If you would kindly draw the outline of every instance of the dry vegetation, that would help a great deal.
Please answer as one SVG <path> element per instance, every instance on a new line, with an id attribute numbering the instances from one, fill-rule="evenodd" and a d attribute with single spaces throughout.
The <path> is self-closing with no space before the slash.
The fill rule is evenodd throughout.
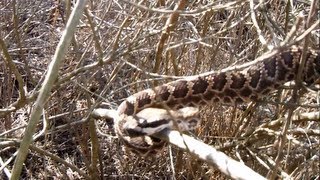
<path id="1" fill-rule="evenodd" d="M 171 0 L 141 1 L 110 0 L 89 2 L 77 29 L 50 96 L 46 103 L 37 129 L 38 137 L 31 147 L 21 175 L 23 179 L 81 179 L 85 178 L 126 179 L 228 179 L 219 171 L 175 148 L 167 149 L 156 157 L 142 158 L 126 154 L 114 133 L 112 123 L 103 120 L 97 121 L 94 128 L 85 118 L 90 114 L 92 107 L 102 100 L 106 102 L 109 109 L 115 109 L 124 98 L 137 91 L 168 81 L 163 75 L 192 75 L 250 61 L 266 52 L 271 45 L 278 46 L 287 38 L 286 44 L 295 43 L 313 48 L 319 48 L 319 24 L 306 36 L 300 36 L 319 19 L 319 1 L 310 17 L 311 2 L 306 0 L 295 1 L 277 0 L 266 1 L 260 4 L 256 1 L 230 1 L 175 1 Z M 309 116 L 292 121 L 285 137 L 281 134 L 291 112 L 295 116 L 308 112 L 310 116 L 319 113 L 319 87 L 312 86 L 307 90 L 301 87 L 300 100 L 298 104 L 285 105 L 292 97 L 292 90 L 287 85 L 284 89 L 271 93 L 268 98 L 258 103 L 246 104 L 237 107 L 215 104 L 202 110 L 202 126 L 195 133 L 196 137 L 226 153 L 231 157 L 244 163 L 265 177 L 272 177 L 302 179 L 319 179 L 320 120 Z M 14 158 L 25 128 L 28 123 L 31 110 L 43 81 L 48 65 L 51 60 L 73 5 L 58 1 L 39 1 L 35 0 L 9 1 L 5 0 L 0 2 L 0 39 L 2 44 L 0 62 L 0 179 L 7 179 L 14 163 Z M 172 12 L 175 8 L 181 10 L 177 13 Z M 297 29 L 290 33 L 293 26 Z M 172 158 L 168 155 L 172 149 Z"/>

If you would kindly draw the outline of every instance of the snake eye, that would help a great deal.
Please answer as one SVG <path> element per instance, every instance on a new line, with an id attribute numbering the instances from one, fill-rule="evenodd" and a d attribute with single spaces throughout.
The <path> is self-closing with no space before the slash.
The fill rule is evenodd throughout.
<path id="1" fill-rule="evenodd" d="M 138 124 L 141 125 L 147 124 L 148 123 L 146 119 L 140 118 L 138 120 Z"/>
<path id="2" fill-rule="evenodd" d="M 140 130 L 132 129 L 126 129 L 125 131 L 127 132 L 125 133 L 131 137 L 135 137 L 142 136 L 146 135 L 146 133 Z"/>

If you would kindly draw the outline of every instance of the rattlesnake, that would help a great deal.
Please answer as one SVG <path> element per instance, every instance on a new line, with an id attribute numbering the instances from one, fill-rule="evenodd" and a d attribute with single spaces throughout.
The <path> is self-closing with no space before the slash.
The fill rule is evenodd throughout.
<path id="1" fill-rule="evenodd" d="M 295 80 L 300 65 L 300 61 L 302 53 L 302 48 L 294 46 L 275 55 L 261 59 L 253 63 L 251 62 L 246 66 L 225 69 L 218 72 L 210 72 L 195 76 L 188 77 L 174 81 L 149 89 L 144 90 L 130 96 L 120 104 L 117 111 L 118 115 L 115 121 L 115 128 L 119 138 L 123 140 L 125 144 L 136 152 L 143 153 L 152 153 L 164 146 L 166 143 L 152 135 L 166 128 L 175 128 L 183 131 L 192 129 L 198 125 L 198 112 L 197 107 L 207 104 L 212 104 L 217 102 L 221 102 L 229 104 L 237 104 L 242 102 L 255 101 L 259 99 L 271 91 L 276 89 L 280 86 L 289 81 Z M 306 52 L 306 58 L 301 77 L 302 81 L 309 85 L 315 82 L 320 76 L 320 51 L 308 49 Z"/>

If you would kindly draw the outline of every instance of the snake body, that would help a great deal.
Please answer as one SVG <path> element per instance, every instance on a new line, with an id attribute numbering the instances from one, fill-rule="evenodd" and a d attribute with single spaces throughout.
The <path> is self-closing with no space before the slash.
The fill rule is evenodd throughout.
<path id="1" fill-rule="evenodd" d="M 151 135 L 158 132 L 166 127 L 172 128 L 169 122 L 177 118 L 173 117 L 161 118 L 162 116 L 155 113 L 162 109 L 170 109 L 177 110 L 186 107 L 198 107 L 202 105 L 211 104 L 220 102 L 228 104 L 235 104 L 252 101 L 256 101 L 285 83 L 296 79 L 300 65 L 300 61 L 302 54 L 302 48 L 294 46 L 288 49 L 269 57 L 263 58 L 255 63 L 252 63 L 245 68 L 230 68 L 216 72 L 211 72 L 174 81 L 149 89 L 144 90 L 130 96 L 120 104 L 117 111 L 119 116 L 115 124 L 116 131 L 118 135 L 125 143 L 129 147 L 135 151 L 144 154 L 159 149 L 164 146 L 164 142 Z M 301 80 L 308 85 L 313 84 L 320 76 L 320 54 L 319 50 L 306 49 L 305 62 L 301 76 Z M 153 120 L 149 123 L 148 117 L 145 117 L 148 113 L 160 118 Z M 182 128 L 182 131 L 191 129 L 195 127 L 189 127 L 187 128 Z M 166 115 L 179 112 L 174 111 L 171 113 L 162 113 Z M 190 116 L 193 121 L 195 116 L 191 114 Z M 150 108 L 157 108 L 151 111 Z M 183 117 L 187 119 L 190 117 Z M 192 124 L 197 125 L 197 123 Z"/>

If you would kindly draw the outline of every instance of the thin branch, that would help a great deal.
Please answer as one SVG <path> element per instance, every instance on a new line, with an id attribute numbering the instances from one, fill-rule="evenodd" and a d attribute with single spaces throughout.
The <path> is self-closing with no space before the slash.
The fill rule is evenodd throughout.
<path id="1" fill-rule="evenodd" d="M 11 71 L 12 71 L 16 78 L 18 82 L 19 94 L 19 99 L 17 100 L 17 104 L 22 104 L 26 103 L 26 99 L 25 90 L 23 89 L 24 85 L 24 82 L 22 77 L 14 63 L 9 53 L 5 43 L 0 35 L 0 49 L 2 49 L 2 51 L 4 58 L 3 58 L 6 63 L 6 64 L 10 70 Z"/>
<path id="2" fill-rule="evenodd" d="M 64 58 L 68 46 L 69 46 L 77 25 L 81 16 L 86 3 L 86 0 L 79 0 L 76 5 L 74 9 L 66 26 L 66 28 L 58 45 L 53 59 L 48 68 L 48 72 L 44 81 L 43 85 L 40 90 L 40 93 L 35 103 L 33 111 L 32 110 L 29 123 L 25 131 L 24 136 L 19 148 L 17 157 L 13 166 L 12 175 L 11 179 L 16 180 L 14 179 L 19 179 L 26 156 L 27 156 L 29 147 L 32 142 L 32 138 L 37 124 L 41 115 L 43 107 L 49 96 L 51 90 L 58 75 L 58 71 L 61 63 Z"/>
<path id="3" fill-rule="evenodd" d="M 181 133 L 177 131 L 168 131 L 170 130 L 159 133 L 155 136 L 166 140 L 172 144 L 184 150 L 189 152 L 193 155 L 209 164 L 210 166 L 214 166 L 218 168 L 221 172 L 230 177 L 234 179 L 249 179 L 262 180 L 266 179 L 245 165 L 229 157 L 225 154 L 216 150 L 216 149 L 202 142 L 191 137 Z"/>
<path id="4" fill-rule="evenodd" d="M 165 29 L 162 33 L 158 43 L 157 46 L 155 59 L 155 63 L 153 71 L 153 73 L 157 73 L 159 70 L 162 57 L 162 53 L 164 48 L 164 45 L 168 38 L 171 32 L 174 29 L 175 25 L 176 24 L 179 17 L 179 13 L 175 12 L 171 14 L 165 25 Z M 174 10 L 180 10 L 185 8 L 186 7 L 188 2 L 185 0 L 180 0 L 176 6 L 175 6 Z"/>
<path id="5" fill-rule="evenodd" d="M 244 5 L 241 3 L 246 3 L 246 1 L 244 0 L 238 0 L 231 2 L 227 2 L 229 3 L 222 4 L 218 1 L 219 2 L 218 5 L 215 5 L 215 3 L 211 3 L 205 6 L 197 8 L 198 9 L 192 10 L 172 10 L 162 9 L 150 8 L 133 2 L 129 0 L 120 0 L 122 1 L 129 4 L 134 6 L 140 9 L 147 10 L 145 11 L 155 12 L 159 13 L 166 14 L 178 13 L 182 15 L 195 15 L 203 13 L 214 10 L 217 11 L 222 9 L 224 10 L 228 9 L 232 9 L 236 7 L 236 5 L 240 5 L 238 6 Z"/>
<path id="6" fill-rule="evenodd" d="M 250 0 L 250 6 L 251 18 L 254 26 L 255 26 L 260 42 L 263 46 L 267 46 L 269 50 L 273 48 L 270 46 L 268 46 L 268 44 L 264 37 L 263 38 L 262 31 L 259 26 L 257 21 L 254 9 L 254 1 L 252 0 Z M 259 4 L 258 7 L 260 4 L 259 2 Z"/>
<path id="7" fill-rule="evenodd" d="M 59 157 L 47 151 L 37 147 L 33 145 L 30 145 L 29 147 L 31 151 L 32 151 L 39 154 L 46 156 L 59 163 L 60 163 L 76 172 L 77 172 L 86 179 L 91 179 L 85 172 L 74 165 Z M 5 147 L 14 146 L 18 147 L 19 145 L 19 141 L 7 141 L 1 144 L 0 143 L 0 147 Z M 12 177 L 11 175 L 11 179 L 13 179 Z M 21 145 L 21 142 L 20 143 Z"/>

